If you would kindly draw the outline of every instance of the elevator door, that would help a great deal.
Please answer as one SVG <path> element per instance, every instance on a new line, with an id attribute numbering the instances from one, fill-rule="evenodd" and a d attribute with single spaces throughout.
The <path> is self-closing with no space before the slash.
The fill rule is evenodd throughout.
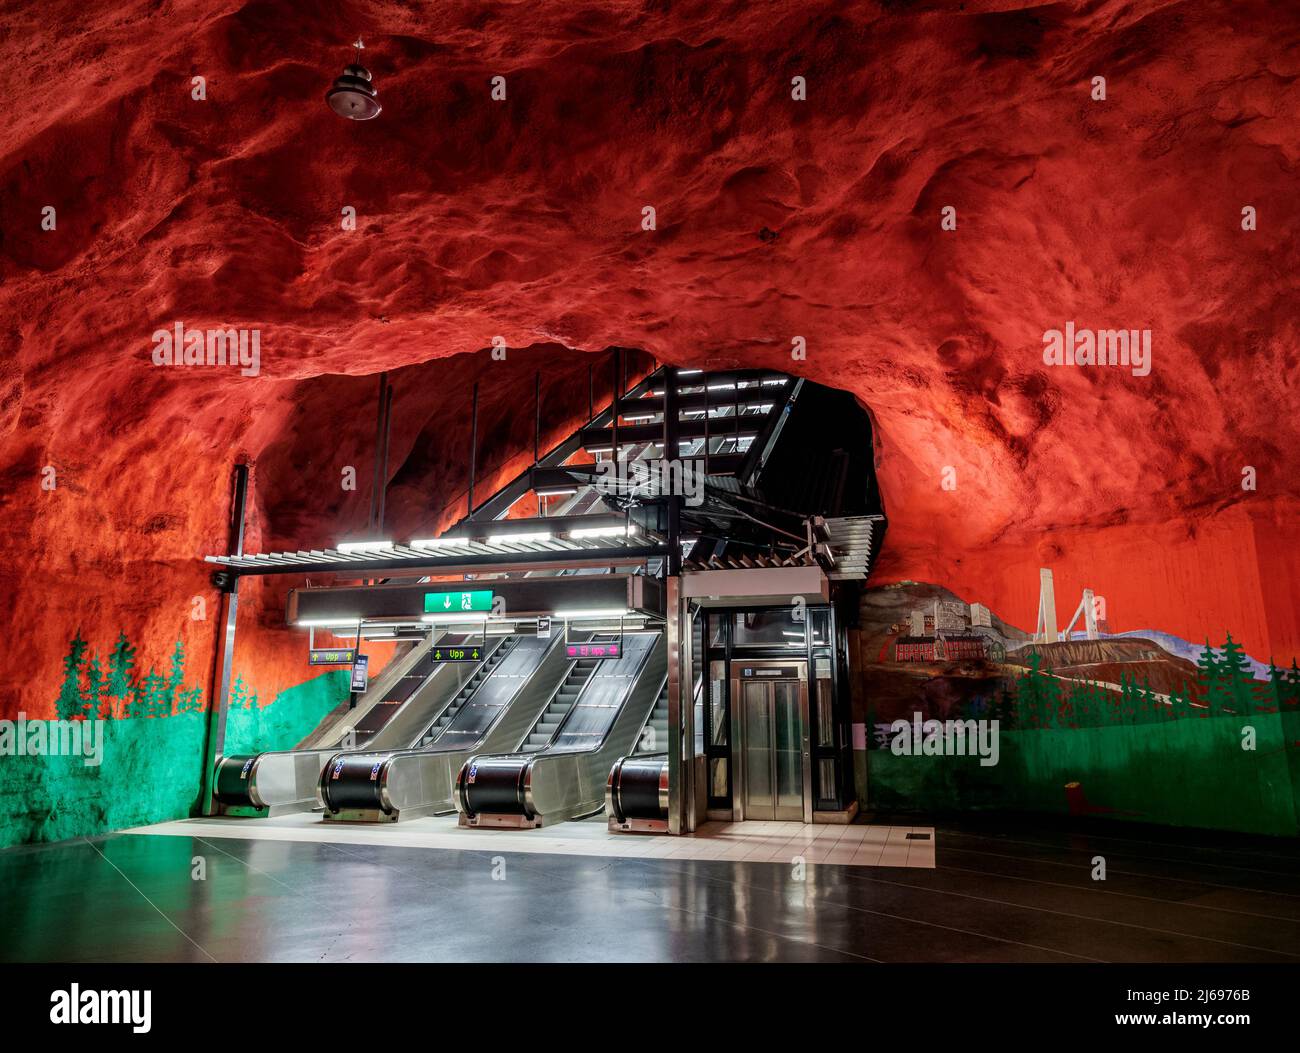
<path id="1" fill-rule="evenodd" d="M 743 815 L 746 820 L 785 820 L 800 821 L 804 819 L 803 733 L 799 681 L 795 679 L 741 680 L 744 756 Z"/>

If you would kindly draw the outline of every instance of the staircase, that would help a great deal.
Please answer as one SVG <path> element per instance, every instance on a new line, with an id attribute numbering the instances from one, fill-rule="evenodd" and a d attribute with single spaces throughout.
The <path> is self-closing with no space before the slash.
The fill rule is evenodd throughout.
<path id="1" fill-rule="evenodd" d="M 566 677 L 520 748 L 519 752 L 532 753 L 548 746 L 579 696 L 601 659 L 577 659 Z M 592 642 L 607 642 L 605 637 L 593 637 Z"/>
<path id="2" fill-rule="evenodd" d="M 462 687 L 450 703 L 424 733 L 419 741 L 418 748 L 426 748 L 437 740 L 480 686 L 514 647 L 520 638 L 511 636 L 503 640 Z"/>

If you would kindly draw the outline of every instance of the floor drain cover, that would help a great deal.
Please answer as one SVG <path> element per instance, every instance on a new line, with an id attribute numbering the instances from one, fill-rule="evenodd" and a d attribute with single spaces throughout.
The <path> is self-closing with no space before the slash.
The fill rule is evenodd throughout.
<path id="1" fill-rule="evenodd" d="M 927 833 L 909 833 L 905 835 L 905 839 L 924 840 L 929 840 L 932 836 Z"/>

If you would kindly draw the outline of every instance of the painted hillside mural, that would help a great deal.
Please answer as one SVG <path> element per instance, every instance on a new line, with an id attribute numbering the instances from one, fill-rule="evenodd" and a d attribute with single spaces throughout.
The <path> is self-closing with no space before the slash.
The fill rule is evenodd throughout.
<path id="1" fill-rule="evenodd" d="M 35 750 L 14 750 L 0 760 L 0 847 L 27 842 L 58 840 L 188 816 L 198 802 L 209 692 L 199 683 L 204 677 L 187 669 L 187 654 L 179 638 L 162 668 L 139 663 L 136 648 L 123 632 L 109 646 L 95 646 L 77 631 L 69 642 L 54 708 L 57 720 L 95 725 L 96 755 L 37 755 Z M 348 672 L 337 669 L 274 693 L 268 701 L 239 674 L 232 685 L 225 744 L 230 751 L 293 747 L 314 730 L 325 715 L 348 699 Z M 54 742 L 53 721 L 19 719 L 10 731 L 27 742 Z"/>
<path id="2" fill-rule="evenodd" d="M 1072 623 L 1057 629 L 1053 612 L 1030 632 L 1006 623 L 994 612 L 938 585 L 908 582 L 867 590 L 861 608 L 860 669 L 864 758 L 858 775 L 871 807 L 941 810 L 990 808 L 1051 811 L 1296 836 L 1300 830 L 1300 667 L 1247 655 L 1227 628 L 1219 639 L 1190 642 L 1160 631 L 1111 633 L 1087 594 Z M 972 757 L 906 754 L 891 731 L 894 720 L 919 721 L 997 720 L 1001 747 L 997 764 L 982 766 Z M 1043 584 L 1051 600 L 1049 574 Z"/>

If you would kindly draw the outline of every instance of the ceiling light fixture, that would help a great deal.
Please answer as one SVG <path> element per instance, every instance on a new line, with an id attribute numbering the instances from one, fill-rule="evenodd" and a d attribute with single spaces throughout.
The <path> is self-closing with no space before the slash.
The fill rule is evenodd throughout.
<path id="1" fill-rule="evenodd" d="M 325 97 L 328 104 L 340 116 L 354 120 L 368 120 L 378 116 L 382 108 L 372 83 L 372 75 L 360 62 L 360 52 L 365 46 L 359 37 L 353 46 L 357 49 L 356 61 L 345 68 Z"/>

